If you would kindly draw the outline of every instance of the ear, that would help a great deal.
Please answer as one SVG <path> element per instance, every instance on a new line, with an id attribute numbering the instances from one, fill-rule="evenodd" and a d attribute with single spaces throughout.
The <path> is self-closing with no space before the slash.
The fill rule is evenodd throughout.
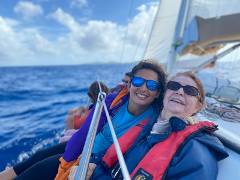
<path id="1" fill-rule="evenodd" d="M 198 101 L 195 107 L 194 113 L 192 114 L 197 114 L 202 107 L 202 104 L 199 102 Z"/>
<path id="2" fill-rule="evenodd" d="M 128 83 L 127 86 L 129 92 L 130 92 L 131 84 L 132 83 Z"/>
<path id="3" fill-rule="evenodd" d="M 161 92 L 161 89 L 159 89 L 156 94 L 155 97 L 156 98 L 158 98 Z"/>

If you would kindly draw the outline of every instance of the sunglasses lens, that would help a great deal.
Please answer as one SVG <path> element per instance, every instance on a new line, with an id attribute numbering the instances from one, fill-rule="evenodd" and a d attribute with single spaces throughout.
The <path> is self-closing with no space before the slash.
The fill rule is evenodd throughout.
<path id="1" fill-rule="evenodd" d="M 187 86 L 182 86 L 180 83 L 172 81 L 169 81 L 167 84 L 167 88 L 171 90 L 176 91 L 182 87 L 183 87 L 184 93 L 188 94 L 189 95 L 194 96 L 198 95 L 198 89 L 192 86 L 186 85 Z"/>
<path id="2" fill-rule="evenodd" d="M 132 80 L 132 84 L 137 87 L 139 87 L 143 85 L 144 81 L 144 79 L 138 77 L 134 77 Z"/>
<path id="3" fill-rule="evenodd" d="M 181 88 L 181 84 L 178 83 L 173 81 L 169 81 L 167 84 L 167 88 L 171 90 L 176 91 Z"/>
<path id="4" fill-rule="evenodd" d="M 187 86 L 183 86 L 185 87 L 183 88 L 185 93 L 189 95 L 194 96 L 198 95 L 198 89 L 192 86 L 185 85 Z"/>
<path id="5" fill-rule="evenodd" d="M 156 91 L 158 88 L 160 84 L 158 82 L 149 80 L 147 83 L 147 88 L 152 91 Z"/>

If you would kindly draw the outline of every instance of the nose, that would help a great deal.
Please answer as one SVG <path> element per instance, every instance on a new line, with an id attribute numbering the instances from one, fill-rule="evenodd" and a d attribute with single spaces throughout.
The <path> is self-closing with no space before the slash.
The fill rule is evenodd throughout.
<path id="1" fill-rule="evenodd" d="M 184 95 L 184 91 L 182 87 L 176 91 L 176 93 L 182 96 Z"/>
<path id="2" fill-rule="evenodd" d="M 147 89 L 146 82 L 144 82 L 142 86 L 139 88 L 143 91 L 147 91 Z"/>

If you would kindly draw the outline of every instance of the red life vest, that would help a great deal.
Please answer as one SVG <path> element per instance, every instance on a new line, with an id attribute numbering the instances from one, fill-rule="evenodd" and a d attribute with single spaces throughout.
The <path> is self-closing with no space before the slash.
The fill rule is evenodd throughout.
<path id="1" fill-rule="evenodd" d="M 216 129 L 214 123 L 210 122 L 201 122 L 201 121 L 193 125 L 189 125 L 183 130 L 171 132 L 170 136 L 165 140 L 154 145 L 140 162 L 136 168 L 135 168 L 130 177 L 135 180 L 143 178 L 144 179 L 151 179 L 155 180 L 164 179 L 167 174 L 167 170 L 170 163 L 175 154 L 179 150 L 184 146 L 183 142 L 186 138 L 188 139 L 204 129 L 210 132 L 214 132 Z M 134 142 L 140 133 L 142 129 L 149 119 L 149 118 L 142 121 L 133 127 L 118 139 L 121 149 L 123 154 L 127 152 L 127 151 L 131 146 Z M 108 150 L 102 159 L 107 166 L 110 167 L 117 162 L 118 158 L 116 152 L 114 143 Z"/>

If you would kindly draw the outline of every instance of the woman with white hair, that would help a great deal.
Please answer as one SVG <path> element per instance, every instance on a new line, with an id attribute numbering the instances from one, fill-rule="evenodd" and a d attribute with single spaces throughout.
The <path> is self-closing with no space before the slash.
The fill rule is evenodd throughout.
<path id="1" fill-rule="evenodd" d="M 204 105 L 205 96 L 202 83 L 194 74 L 189 71 L 179 73 L 172 78 L 167 84 L 167 90 L 164 97 L 163 103 L 163 107 L 157 119 L 146 122 L 142 121 L 128 131 L 118 140 L 129 172 L 132 179 L 163 179 L 200 180 L 204 179 L 213 180 L 217 178 L 218 169 L 217 165 L 217 161 L 226 158 L 228 155 L 224 147 L 218 139 L 209 133 L 217 130 L 216 124 L 209 122 L 200 122 L 194 117 Z M 118 179 L 123 179 L 115 149 L 114 144 L 111 147 L 104 151 L 94 154 L 90 162 L 87 175 L 87 179 L 95 180 Z"/>

